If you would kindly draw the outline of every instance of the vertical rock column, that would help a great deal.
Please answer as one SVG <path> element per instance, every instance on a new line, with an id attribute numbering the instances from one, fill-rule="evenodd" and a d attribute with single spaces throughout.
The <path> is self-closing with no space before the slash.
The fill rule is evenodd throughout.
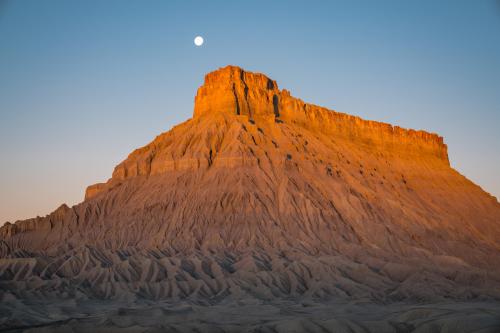
<path id="1" fill-rule="evenodd" d="M 275 117 L 279 116 L 279 93 L 277 83 L 263 74 L 246 72 L 238 67 L 232 66 L 228 66 L 206 75 L 204 84 L 198 90 L 195 100 L 194 118 L 207 114 L 217 112 L 226 112 L 238 115 L 245 115 L 252 121 L 260 117 Z"/>

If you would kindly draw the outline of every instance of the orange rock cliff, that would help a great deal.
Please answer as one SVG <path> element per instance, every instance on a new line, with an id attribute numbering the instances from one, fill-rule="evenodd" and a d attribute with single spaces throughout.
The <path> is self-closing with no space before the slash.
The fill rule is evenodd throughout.
<path id="1" fill-rule="evenodd" d="M 227 66 L 205 75 L 204 83 L 198 90 L 195 100 L 193 121 L 206 117 L 222 114 L 245 118 L 251 124 L 272 124 L 276 126 L 284 122 L 300 126 L 311 131 L 318 131 L 338 140 L 343 140 L 367 147 L 371 151 L 379 151 L 385 154 L 394 154 L 401 158 L 413 159 L 424 158 L 449 165 L 447 147 L 440 135 L 418 130 L 406 129 L 381 122 L 365 120 L 359 117 L 333 111 L 326 108 L 306 103 L 294 97 L 285 89 L 279 90 L 277 82 L 260 73 L 252 73 L 235 66 Z M 85 194 L 85 199 L 91 198 L 105 190 L 110 186 L 127 178 L 143 175 L 159 174 L 173 170 L 208 167 L 210 163 L 210 153 L 197 156 L 173 156 L 158 158 L 158 149 L 154 149 L 164 137 L 160 135 L 150 144 L 133 152 L 127 159 L 116 167 L 110 180 L 106 183 L 100 183 L 89 186 Z"/>
<path id="2" fill-rule="evenodd" d="M 428 132 L 409 130 L 332 111 L 297 100 L 267 77 L 230 66 L 207 75 L 195 98 L 194 117 L 157 136 L 148 144 L 134 151 L 114 169 L 111 180 L 88 187 L 84 201 L 72 207 L 62 206 L 49 215 L 8 224 L 0 228 L 0 283 L 21 295 L 82 294 L 107 298 L 137 295 L 157 300 L 188 298 L 192 300 L 237 299 L 265 295 L 266 299 L 298 297 L 368 299 L 380 301 L 448 301 L 452 299 L 499 299 L 500 205 L 497 200 L 451 167 L 442 137 Z"/>
<path id="3" fill-rule="evenodd" d="M 20 330 L 55 311 L 56 315 L 47 317 L 55 326 L 36 325 L 49 331 L 53 326 L 62 331 L 80 318 L 84 328 L 91 327 L 90 316 L 100 323 L 128 321 L 141 329 L 155 317 L 162 318 L 154 328 L 208 331 L 217 330 L 200 310 L 206 306 L 231 317 L 229 330 L 236 331 L 234 312 L 223 310 L 241 304 L 270 313 L 286 313 L 286 325 L 280 325 L 274 318 L 264 327 L 260 315 L 251 315 L 259 321 L 244 329 L 281 332 L 337 329 L 356 330 L 431 332 L 473 327 L 455 319 L 450 326 L 443 320 L 442 311 L 450 312 L 454 303 L 471 322 L 485 322 L 474 332 L 478 332 L 500 318 L 494 308 L 477 308 L 477 312 L 492 314 L 482 318 L 463 304 L 500 304 L 500 202 L 448 165 L 447 148 L 439 135 L 405 129 L 336 112 L 296 99 L 264 75 L 247 72 L 232 65 L 208 74 L 196 95 L 193 118 L 175 126 L 131 154 L 115 168 L 110 181 L 88 187 L 85 200 L 71 207 L 63 205 L 49 215 L 6 224 L 0 228 L 0 310 L 11 317 L 0 321 L 0 330 Z M 355 327 L 345 320 L 345 307 L 330 316 L 324 311 L 346 303 L 351 313 L 357 303 L 368 306 L 359 316 L 370 320 Z M 377 303 L 387 310 L 388 324 L 381 325 L 373 321 Z M 208 326 L 185 326 L 189 312 Z M 307 318 L 326 318 L 320 325 L 296 317 L 313 309 Z M 88 315 L 89 307 L 109 313 L 111 317 Z M 419 305 L 398 314 L 392 310 L 413 302 Z M 429 304 L 441 304 L 435 317 L 428 314 Z M 178 317 L 179 324 L 171 325 L 165 320 Z M 136 312 L 141 303 L 147 306 L 143 312 Z M 410 325 L 403 322 L 410 317 L 416 319 Z M 164 303 L 165 309 L 150 306 Z"/>

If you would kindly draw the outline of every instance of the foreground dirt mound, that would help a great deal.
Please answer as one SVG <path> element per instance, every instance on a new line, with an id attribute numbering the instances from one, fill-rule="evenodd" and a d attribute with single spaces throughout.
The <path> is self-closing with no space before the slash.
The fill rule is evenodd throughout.
<path id="1" fill-rule="evenodd" d="M 84 202 L 73 207 L 62 206 L 50 215 L 5 225 L 0 230 L 0 292 L 4 299 L 27 299 L 37 297 L 128 300 L 189 300 L 197 304 L 214 304 L 228 300 L 333 299 L 361 299 L 379 302 L 413 301 L 476 300 L 492 301 L 500 299 L 500 203 L 449 166 L 446 146 L 438 135 L 365 120 L 302 102 L 264 75 L 247 72 L 237 67 L 228 66 L 207 75 L 196 96 L 193 118 L 156 137 L 151 143 L 133 152 L 117 166 L 108 182 L 89 186 Z"/>

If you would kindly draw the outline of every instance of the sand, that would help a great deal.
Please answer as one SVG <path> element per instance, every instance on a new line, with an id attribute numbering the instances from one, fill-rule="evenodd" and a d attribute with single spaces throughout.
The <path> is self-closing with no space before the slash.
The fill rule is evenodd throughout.
<path id="1" fill-rule="evenodd" d="M 4 296 L 0 308 L 0 312 L 7 315 L 0 321 L 0 329 L 4 332 L 256 332 L 381 332 L 403 333 L 408 332 L 469 332 L 494 333 L 500 331 L 500 304 L 484 302 L 448 302 L 425 304 L 396 303 L 388 305 L 378 304 L 366 301 L 334 302 L 316 302 L 312 300 L 285 300 L 269 302 L 252 299 L 243 299 L 236 301 L 222 302 L 212 305 L 200 305 L 193 301 L 167 302 L 138 301 L 130 303 L 107 301 L 64 299 L 21 301 Z"/>

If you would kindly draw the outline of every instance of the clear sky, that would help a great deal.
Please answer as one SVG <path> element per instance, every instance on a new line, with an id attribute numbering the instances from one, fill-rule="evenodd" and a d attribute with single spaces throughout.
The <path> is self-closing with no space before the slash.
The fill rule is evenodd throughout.
<path id="1" fill-rule="evenodd" d="M 365 118 L 438 133 L 445 137 L 452 166 L 495 196 L 500 197 L 500 3 L 494 0 L 404 1 L 69 1 L 46 0 L 0 1 L 0 223 L 49 213 L 63 202 L 72 205 L 82 201 L 86 186 L 109 178 L 114 167 L 134 149 L 149 142 L 158 134 L 191 117 L 195 92 L 205 73 L 229 64 L 265 73 L 303 100 Z M 196 34 L 206 38 L 203 47 L 193 45 Z"/>

